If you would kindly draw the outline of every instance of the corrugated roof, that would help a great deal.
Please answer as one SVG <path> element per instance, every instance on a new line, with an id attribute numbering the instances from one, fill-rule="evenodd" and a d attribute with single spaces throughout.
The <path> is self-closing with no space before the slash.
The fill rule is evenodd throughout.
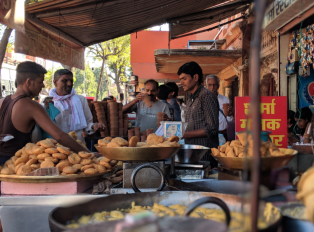
<path id="1" fill-rule="evenodd" d="M 73 37 L 81 42 L 86 46 L 90 45 L 144 29 L 167 22 L 169 19 L 194 13 L 199 12 L 221 3 L 225 2 L 225 0 L 134 0 L 104 0 L 100 1 L 90 0 L 45 0 L 45 1 L 33 4 L 26 7 L 27 13 L 35 14 L 37 18 Z"/>
<path id="2" fill-rule="evenodd" d="M 169 23 L 170 25 L 171 39 L 175 39 L 176 37 L 181 36 L 187 33 L 207 26 L 213 24 L 230 17 L 235 15 L 239 13 L 244 13 L 248 8 L 253 0 L 237 0 L 230 2 L 212 7 L 212 8 L 204 10 L 200 12 L 187 15 L 182 17 L 172 18 Z"/>

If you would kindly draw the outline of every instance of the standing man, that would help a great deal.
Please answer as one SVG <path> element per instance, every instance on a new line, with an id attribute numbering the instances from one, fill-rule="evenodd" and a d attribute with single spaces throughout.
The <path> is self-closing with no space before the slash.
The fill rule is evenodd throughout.
<path id="1" fill-rule="evenodd" d="M 59 109 L 60 113 L 55 119 L 57 124 L 64 132 L 68 133 L 72 131 L 75 131 L 77 135 L 77 139 L 85 142 L 82 134 L 83 131 L 88 134 L 92 134 L 96 131 L 100 129 L 104 129 L 104 124 L 100 123 L 93 123 L 93 118 L 90 110 L 88 106 L 88 103 L 85 97 L 77 94 L 73 88 L 73 73 L 66 69 L 60 69 L 55 72 L 53 81 L 56 88 L 50 90 L 49 96 L 53 97 L 53 101 L 56 108 Z"/>
<path id="2" fill-rule="evenodd" d="M 193 144 L 205 146 L 211 148 L 217 148 L 219 144 L 218 138 L 219 120 L 219 104 L 216 96 L 202 85 L 203 79 L 202 81 L 203 75 L 201 67 L 195 62 L 192 61 L 185 64 L 180 67 L 177 74 L 179 75 L 181 85 L 183 86 L 184 91 L 188 91 L 190 92 L 187 103 L 186 121 L 188 123 L 184 137 L 186 144 Z M 217 167 L 217 162 L 214 158 L 210 156 L 210 151 L 208 151 L 201 160 L 210 161 L 210 163 L 212 168 Z"/>
<path id="3" fill-rule="evenodd" d="M 36 123 L 62 145 L 68 147 L 75 152 L 84 151 L 89 151 L 83 147 L 67 134 L 62 131 L 49 117 L 49 116 L 43 107 L 37 102 L 32 100 L 36 95 L 37 97 L 44 86 L 44 74 L 47 73 L 46 69 L 40 65 L 34 62 L 26 61 L 19 64 L 16 69 L 16 79 L 17 89 L 15 93 L 0 100 L 0 134 L 11 134 L 14 138 L 6 142 L 0 142 L 0 164 L 2 164 L 13 156 L 14 156 L 16 152 L 24 147 L 27 143 L 31 143 L 32 133 Z"/>
<path id="4" fill-rule="evenodd" d="M 2 97 L 6 97 L 6 93 L 5 86 L 2 86 Z"/>
<path id="5" fill-rule="evenodd" d="M 123 111 L 124 113 L 136 111 L 136 126 L 141 128 L 141 132 L 146 131 L 146 129 L 154 128 L 154 133 L 157 129 L 157 113 L 162 112 L 166 114 L 165 116 L 170 117 L 170 112 L 168 107 L 166 103 L 159 101 L 156 99 L 158 92 L 158 82 L 152 79 L 151 79 L 144 82 L 145 89 L 145 93 L 141 93 L 137 94 L 136 99 L 129 103 L 123 106 Z M 148 96 L 151 104 L 151 107 L 147 106 L 143 100 Z"/>
<path id="6" fill-rule="evenodd" d="M 220 82 L 219 78 L 215 75 L 211 74 L 206 77 L 206 85 L 207 89 L 217 96 L 219 104 L 219 133 L 224 135 L 227 140 L 227 131 L 228 123 L 234 121 L 234 120 L 232 108 L 229 104 L 228 112 L 230 113 L 228 115 L 224 115 L 223 104 L 227 103 L 230 104 L 230 103 L 229 99 L 225 96 L 218 94 L 218 90 L 220 86 Z"/>
<path id="7" fill-rule="evenodd" d="M 170 93 L 167 100 L 170 105 L 171 105 L 174 110 L 174 121 L 181 121 L 181 110 L 179 105 L 177 101 L 177 98 L 179 89 L 176 83 L 174 82 L 169 82 L 165 84 L 170 88 Z"/>

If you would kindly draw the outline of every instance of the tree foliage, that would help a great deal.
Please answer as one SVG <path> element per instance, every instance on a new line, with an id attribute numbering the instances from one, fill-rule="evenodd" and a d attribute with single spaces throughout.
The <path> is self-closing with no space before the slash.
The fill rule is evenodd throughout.
<path id="1" fill-rule="evenodd" d="M 96 101 L 98 98 L 98 94 L 103 82 L 106 82 L 107 88 L 109 83 L 108 81 L 110 80 L 104 80 L 103 76 L 106 71 L 105 67 L 106 63 L 109 59 L 110 58 L 114 56 L 118 56 L 123 53 L 130 47 L 130 35 L 125 35 L 127 36 L 124 36 L 107 41 L 93 45 L 89 47 L 89 54 L 93 55 L 95 59 L 102 61 L 102 63 L 96 94 Z"/>
<path id="2" fill-rule="evenodd" d="M 91 96 L 95 97 L 96 95 L 97 84 L 95 75 L 89 64 L 86 64 L 85 67 L 85 72 L 84 70 L 76 69 L 75 74 L 76 79 L 74 83 L 74 89 L 76 90 L 77 94 L 84 94 L 84 72 L 85 74 L 85 80 L 86 96 Z"/>

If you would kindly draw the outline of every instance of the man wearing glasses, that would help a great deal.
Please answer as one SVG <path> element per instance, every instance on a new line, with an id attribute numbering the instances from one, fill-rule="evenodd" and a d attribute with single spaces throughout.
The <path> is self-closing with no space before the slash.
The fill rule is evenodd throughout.
<path id="1" fill-rule="evenodd" d="M 211 74 L 206 77 L 206 88 L 217 96 L 219 104 L 219 133 L 224 135 L 227 140 L 227 131 L 228 123 L 234 121 L 232 105 L 231 107 L 230 104 L 229 99 L 225 96 L 218 94 L 218 90 L 220 86 L 220 82 L 219 78 L 215 75 Z M 224 114 L 223 104 L 229 104 L 228 109 L 228 115 Z"/>
<path id="2" fill-rule="evenodd" d="M 77 135 L 77 139 L 85 142 L 82 134 L 83 131 L 88 134 L 92 134 L 96 131 L 100 129 L 104 129 L 105 127 L 103 123 L 93 123 L 93 117 L 89 108 L 88 103 L 85 97 L 77 94 L 73 88 L 73 73 L 66 69 L 59 69 L 54 74 L 54 81 L 55 88 L 49 91 L 49 96 L 53 97 L 54 106 L 59 109 L 60 113 L 55 119 L 57 124 L 61 130 L 67 133 L 75 131 Z"/>

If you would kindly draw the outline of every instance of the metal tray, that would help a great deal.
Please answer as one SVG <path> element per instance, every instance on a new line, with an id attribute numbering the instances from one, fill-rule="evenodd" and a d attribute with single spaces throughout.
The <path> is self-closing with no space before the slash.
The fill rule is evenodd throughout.
<path id="1" fill-rule="evenodd" d="M 95 147 L 98 151 L 100 153 L 107 158 L 115 160 L 124 161 L 156 161 L 165 160 L 170 158 L 178 152 L 181 148 L 182 147 L 144 147 L 146 148 L 138 147 L 122 147 L 112 148 L 102 147 L 98 145 L 95 145 Z"/>
<path id="2" fill-rule="evenodd" d="M 115 171 L 111 171 L 106 173 L 101 173 L 90 175 L 70 175 L 66 176 L 62 175 L 58 176 L 28 176 L 8 175 L 0 175 L 0 181 L 10 182 L 19 183 L 48 183 L 69 182 L 75 181 L 92 180 L 97 180 L 111 176 L 114 172 Z"/>
<path id="3" fill-rule="evenodd" d="M 262 157 L 261 160 L 261 171 L 265 171 L 282 167 L 288 164 L 291 159 L 298 153 L 296 150 L 280 148 L 280 152 L 281 151 L 288 155 L 282 156 L 266 157 Z M 212 155 L 221 165 L 227 168 L 241 170 L 245 169 L 244 168 L 244 164 L 245 158 L 231 157 L 217 157 Z M 248 169 L 250 170 L 252 166 L 252 157 L 248 157 Z"/>

